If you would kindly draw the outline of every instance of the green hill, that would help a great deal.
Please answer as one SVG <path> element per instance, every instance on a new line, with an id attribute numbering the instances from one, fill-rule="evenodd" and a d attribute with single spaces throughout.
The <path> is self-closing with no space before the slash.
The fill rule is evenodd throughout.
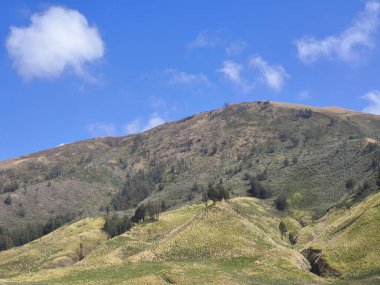
<path id="1" fill-rule="evenodd" d="M 261 200 L 253 198 L 236 198 L 227 203 L 221 202 L 206 209 L 204 204 L 196 204 L 182 207 L 162 214 L 158 222 L 147 222 L 134 226 L 130 231 L 107 241 L 100 230 L 103 223 L 103 219 L 86 219 L 64 227 L 32 243 L 0 253 L 0 272 L 4 282 L 34 282 L 52 284 L 332 284 L 378 284 L 380 265 L 376 257 L 380 246 L 379 233 L 379 210 L 380 194 L 376 194 L 354 206 L 351 211 L 335 208 L 312 226 L 302 228 L 297 222 Z M 327 273 L 335 272 L 339 274 L 324 275 L 327 279 L 323 279 L 309 271 L 311 266 L 301 253 L 311 249 L 321 251 L 324 268 L 328 268 Z M 295 247 L 291 245 L 286 237 L 282 238 L 278 226 L 280 221 L 284 221 L 290 231 L 299 231 L 299 240 Z M 80 241 L 87 248 L 84 259 L 79 262 L 78 253 Z M 312 240 L 301 238 L 310 227 L 314 236 Z"/>
<path id="2" fill-rule="evenodd" d="M 139 284 L 145 283 L 208 284 L 244 284 L 248 282 L 259 283 L 268 280 L 285 284 L 302 284 L 304 280 L 315 281 L 320 279 L 308 271 L 308 264 L 299 252 L 292 249 L 286 239 L 282 240 L 278 227 L 282 216 L 259 200 L 252 198 L 237 198 L 228 203 L 219 203 L 206 209 L 203 204 L 188 206 L 162 214 L 158 222 L 141 224 L 134 227 L 127 233 L 104 242 L 81 261 L 72 266 L 60 263 L 64 267 L 52 269 L 46 266 L 34 267 L 27 271 L 21 269 L 18 276 L 9 275 L 13 281 L 47 282 L 49 284 Z M 15 256 L 19 255 L 26 260 L 25 255 L 30 256 L 30 266 L 35 264 L 33 260 L 38 252 L 44 253 L 43 246 L 44 239 L 70 231 L 70 227 L 66 227 L 30 244 L 0 254 L 0 267 L 3 273 L 10 269 L 9 261 L 5 261 L 9 255 Z M 81 225 L 77 223 L 71 226 L 77 231 L 81 231 Z M 60 246 L 62 240 L 55 238 L 56 244 L 50 247 Z M 94 220 L 91 226 L 99 228 L 98 220 Z M 84 228 L 80 235 L 88 234 L 88 229 Z M 78 242 L 73 240 L 74 247 L 78 248 Z M 28 246 L 30 250 L 21 254 Z M 89 221 L 85 225 L 91 225 Z"/>

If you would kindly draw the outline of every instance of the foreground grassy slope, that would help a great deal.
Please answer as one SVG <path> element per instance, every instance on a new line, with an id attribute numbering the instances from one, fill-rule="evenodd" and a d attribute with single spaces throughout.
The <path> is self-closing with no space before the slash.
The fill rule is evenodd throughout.
<path id="1" fill-rule="evenodd" d="M 80 244 L 82 244 L 82 255 L 86 256 L 100 244 L 107 239 L 106 235 L 100 230 L 104 223 L 102 218 L 87 218 L 65 226 L 39 239 L 20 247 L 14 248 L 0 253 L 0 280 L 3 278 L 9 278 L 20 275 L 28 275 L 43 270 L 68 266 L 72 265 L 79 261 L 81 253 L 80 250 Z"/>
<path id="2" fill-rule="evenodd" d="M 302 229 L 299 235 L 300 246 L 304 248 L 322 251 L 320 255 L 325 262 L 343 278 L 358 278 L 369 275 L 378 275 L 380 279 L 380 261 L 379 257 L 380 249 L 380 193 L 379 193 L 365 199 L 365 200 L 349 209 L 345 208 L 334 208 L 314 226 Z"/>
<path id="3" fill-rule="evenodd" d="M 176 122 L 165 124 L 142 134 L 115 138 L 99 138 L 66 145 L 53 149 L 14 159 L 0 162 L 0 225 L 11 227 L 19 226 L 28 222 L 46 221 L 49 217 L 70 212 L 98 213 L 100 207 L 109 203 L 116 194 L 123 190 L 127 178 L 145 180 L 149 178 L 154 182 L 143 191 L 129 187 L 125 188 L 126 208 L 131 209 L 143 200 L 164 200 L 169 208 L 200 199 L 200 193 L 190 191 L 195 181 L 204 186 L 222 178 L 235 195 L 245 195 L 248 183 L 242 179 L 245 173 L 255 175 L 266 172 L 266 180 L 262 182 L 274 191 L 275 195 L 286 193 L 292 206 L 292 215 L 300 219 L 305 216 L 317 218 L 348 193 L 343 182 L 351 176 L 358 181 L 367 180 L 375 153 L 366 149 L 367 142 L 372 141 L 375 145 L 380 138 L 380 117 L 336 108 L 312 108 L 313 112 L 310 117 L 302 116 L 302 110 L 310 107 L 277 103 L 246 103 L 228 106 L 222 109 L 195 115 Z M 290 162 L 286 167 L 284 160 Z"/>
<path id="4" fill-rule="evenodd" d="M 66 268 L 42 269 L 34 273 L 21 274 L 9 280 L 21 282 L 46 282 L 50 284 L 195 284 L 261 284 L 265 282 L 280 284 L 305 284 L 305 282 L 322 282 L 322 280 L 309 272 L 307 263 L 301 254 L 291 249 L 286 240 L 282 240 L 278 228 L 281 216 L 261 201 L 250 198 L 237 198 L 228 203 L 221 203 L 206 209 L 202 204 L 183 207 L 179 209 L 162 214 L 159 222 L 141 224 L 124 234 L 103 243 L 80 262 Z"/>
<path id="5" fill-rule="evenodd" d="M 0 253 L 0 284 L 32 282 L 52 284 L 302 284 L 378 284 L 380 280 L 380 266 L 378 255 L 380 251 L 379 222 L 380 192 L 367 198 L 348 209 L 334 208 L 316 223 L 303 228 L 292 218 L 275 210 L 268 202 L 252 198 L 241 197 L 206 208 L 203 204 L 188 205 L 162 214 L 159 221 L 154 223 L 141 223 L 123 235 L 107 240 L 99 230 L 103 223 L 103 219 L 86 219 L 60 229 L 41 239 L 19 248 Z M 310 265 L 300 252 L 306 249 L 320 250 L 323 262 L 340 274 L 323 279 L 310 272 Z M 279 221 L 284 221 L 290 231 L 299 232 L 297 243 L 293 248 L 286 238 L 282 238 L 278 229 Z M 82 261 L 78 260 L 78 246 L 80 242 L 91 247 Z"/>

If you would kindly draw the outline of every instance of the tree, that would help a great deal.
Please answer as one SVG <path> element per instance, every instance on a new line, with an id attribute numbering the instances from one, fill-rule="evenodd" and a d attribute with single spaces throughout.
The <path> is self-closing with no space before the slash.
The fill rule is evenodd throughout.
<path id="1" fill-rule="evenodd" d="M 134 217 L 133 215 L 132 220 L 135 223 L 139 223 L 140 221 L 144 221 L 147 214 L 147 210 L 145 205 L 143 203 L 142 205 L 141 203 L 135 211 Z"/>
<path id="2" fill-rule="evenodd" d="M 209 199 L 208 194 L 206 190 L 203 190 L 202 193 L 202 202 L 204 202 L 207 209 L 208 205 L 208 201 Z"/>
<path id="3" fill-rule="evenodd" d="M 288 208 L 288 204 L 286 196 L 283 194 L 279 195 L 275 201 L 275 206 L 278 210 L 283 211 L 284 211 Z"/>
<path id="4" fill-rule="evenodd" d="M 214 186 L 210 181 L 207 191 L 202 191 L 202 202 L 203 202 L 207 205 L 208 200 L 212 200 L 214 205 L 217 201 L 221 201 L 223 200 L 228 201 L 230 197 L 229 189 L 228 189 L 223 185 L 223 181 L 221 178 L 216 186 Z"/>
<path id="5" fill-rule="evenodd" d="M 146 207 L 146 212 L 149 217 L 151 221 L 158 221 L 159 219 L 160 209 L 160 205 L 156 201 L 154 202 L 149 202 Z"/>
<path id="6" fill-rule="evenodd" d="M 79 261 L 83 260 L 84 258 L 83 249 L 83 245 L 81 242 L 79 246 L 78 255 Z"/>
<path id="7" fill-rule="evenodd" d="M 250 188 L 248 191 L 249 194 L 254 197 L 262 199 L 266 199 L 270 198 L 272 194 L 271 191 L 264 187 L 259 180 L 255 177 L 251 177 L 250 182 Z"/>
<path id="8" fill-rule="evenodd" d="M 116 214 L 112 214 L 114 215 L 108 216 L 106 218 L 105 223 L 103 227 L 103 231 L 107 233 L 110 238 L 112 238 L 123 233 L 127 231 L 132 227 L 132 223 L 128 216 L 126 215 L 122 217 L 120 217 Z"/>
<path id="9" fill-rule="evenodd" d="M 354 188 L 355 182 L 354 178 L 351 177 L 345 181 L 345 185 L 346 189 L 350 190 Z"/>
<path id="10" fill-rule="evenodd" d="M 282 239 L 283 237 L 287 231 L 287 229 L 285 224 L 282 220 L 279 225 L 279 230 L 281 234 Z"/>
<path id="11" fill-rule="evenodd" d="M 289 232 L 289 235 L 288 235 L 290 243 L 293 245 L 295 245 L 297 241 L 297 237 L 296 233 L 292 232 Z"/>

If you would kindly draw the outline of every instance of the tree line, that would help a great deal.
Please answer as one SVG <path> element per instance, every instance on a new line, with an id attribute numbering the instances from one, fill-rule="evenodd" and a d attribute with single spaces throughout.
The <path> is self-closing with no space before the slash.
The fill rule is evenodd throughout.
<path id="1" fill-rule="evenodd" d="M 41 237 L 51 232 L 65 224 L 74 220 L 78 215 L 73 213 L 68 213 L 64 215 L 59 215 L 51 218 L 45 223 L 30 223 L 23 227 L 16 229 L 11 230 L 4 227 L 0 227 L 0 251 L 5 250 L 28 243 Z"/>

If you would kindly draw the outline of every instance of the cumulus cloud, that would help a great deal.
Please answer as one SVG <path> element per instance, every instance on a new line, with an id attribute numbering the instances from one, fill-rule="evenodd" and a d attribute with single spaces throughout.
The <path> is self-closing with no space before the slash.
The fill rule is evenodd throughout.
<path id="1" fill-rule="evenodd" d="M 133 121 L 127 124 L 124 129 L 124 133 L 128 135 L 130 134 L 134 134 L 138 133 L 143 132 L 156 127 L 165 123 L 166 121 L 157 113 L 153 113 L 145 123 L 140 119 L 136 119 Z"/>
<path id="2" fill-rule="evenodd" d="M 361 97 L 363 99 L 370 101 L 370 104 L 362 110 L 365 112 L 380 115 L 380 91 L 376 90 L 374 90 Z"/>
<path id="3" fill-rule="evenodd" d="M 239 40 L 231 42 L 226 46 L 225 50 L 227 55 L 232 56 L 238 55 L 242 53 L 247 47 L 248 46 L 246 42 L 242 40 Z"/>
<path id="4" fill-rule="evenodd" d="M 337 58 L 346 62 L 356 61 L 363 54 L 375 46 L 375 41 L 374 35 L 378 27 L 379 23 L 380 4 L 379 1 L 371 0 L 366 3 L 364 11 L 362 11 L 352 25 L 339 35 L 333 36 L 329 36 L 323 39 L 317 39 L 312 36 L 306 36 L 295 41 L 298 51 L 298 58 L 305 63 L 310 63 L 314 62 L 320 58 Z"/>
<path id="5" fill-rule="evenodd" d="M 116 126 L 114 124 L 110 123 L 94 123 L 87 126 L 87 130 L 93 137 L 97 137 L 114 136 L 117 134 Z"/>
<path id="6" fill-rule="evenodd" d="M 53 6 L 42 13 L 32 15 L 30 21 L 30 25 L 26 27 L 11 27 L 9 35 L 6 40 L 6 47 L 15 69 L 24 79 L 43 78 L 55 78 L 60 76 L 64 71 L 70 71 L 83 78 L 92 79 L 86 70 L 86 65 L 103 57 L 105 46 L 96 27 L 90 25 L 85 17 L 78 11 L 57 6 Z"/>
<path id="7" fill-rule="evenodd" d="M 213 48 L 217 47 L 220 43 L 221 42 L 218 31 L 217 32 L 205 30 L 200 32 L 199 32 L 195 39 L 194 39 L 187 44 L 187 47 L 191 49 L 202 48 Z"/>
<path id="8" fill-rule="evenodd" d="M 248 93 L 254 89 L 254 84 L 243 78 L 242 73 L 244 67 L 240 64 L 230 60 L 225 60 L 223 64 L 222 68 L 218 69 L 218 72 L 222 73 L 224 76 L 226 78 L 235 85 L 239 87 L 244 93 Z"/>
<path id="9" fill-rule="evenodd" d="M 249 66 L 254 69 L 258 72 L 258 79 L 266 84 L 268 87 L 277 91 L 280 91 L 282 88 L 288 75 L 283 67 L 279 65 L 269 65 L 262 57 L 258 56 L 252 56 L 249 61 Z"/>
<path id="10" fill-rule="evenodd" d="M 172 85 L 189 84 L 199 83 L 208 84 L 210 83 L 208 77 L 202 73 L 196 74 L 191 74 L 181 71 L 174 69 L 165 69 L 164 73 L 168 76 L 168 84 Z"/>

